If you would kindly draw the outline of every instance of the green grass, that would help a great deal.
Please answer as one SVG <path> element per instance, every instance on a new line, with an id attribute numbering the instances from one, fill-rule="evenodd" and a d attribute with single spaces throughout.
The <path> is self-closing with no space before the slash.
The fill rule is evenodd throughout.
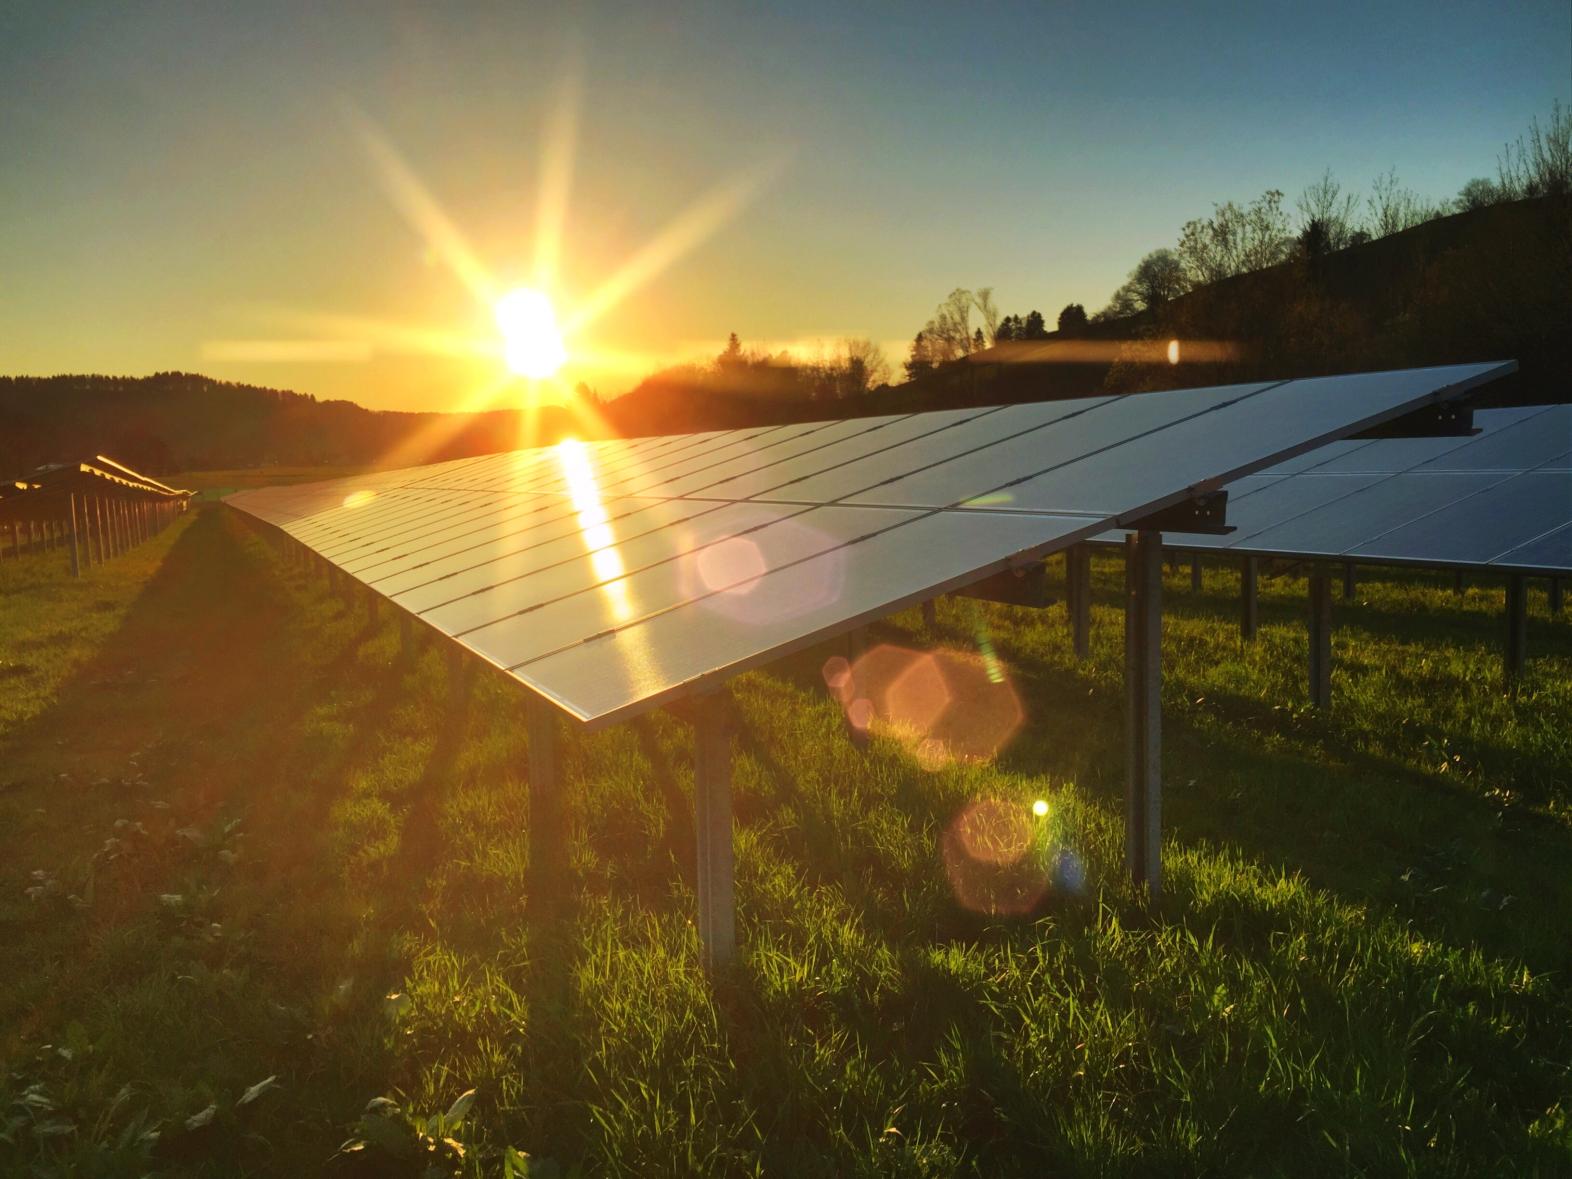
<path id="1" fill-rule="evenodd" d="M 713 983 L 700 974 L 692 914 L 691 745 L 686 727 L 663 713 L 586 738 L 564 734 L 568 868 L 549 896 L 531 880 L 524 708 L 515 686 L 479 668 L 454 685 L 436 648 L 405 662 L 386 611 L 378 627 L 281 561 L 232 514 L 214 507 L 73 584 L 56 562 L 0 567 L 0 1127 L 0 1173 L 295 1174 L 321 1171 L 378 1094 L 425 1119 L 475 1087 L 461 1169 L 500 1174 L 506 1145 L 589 1175 L 1567 1174 L 1572 1168 L 1572 737 L 1572 627 L 1532 600 L 1529 675 L 1515 698 L 1499 691 L 1501 589 L 1409 573 L 1361 583 L 1357 602 L 1337 607 L 1333 709 L 1306 709 L 1302 579 L 1265 579 L 1260 641 L 1239 646 L 1232 573 L 1210 570 L 1201 595 L 1170 578 L 1164 638 L 1166 896 L 1148 904 L 1122 882 L 1119 567 L 1097 559 L 1092 659 L 1072 661 L 1063 614 L 941 602 L 936 635 L 911 611 L 875 629 L 880 641 L 975 649 L 985 633 L 1021 692 L 1028 724 L 995 762 L 926 768 L 893 736 L 854 748 L 812 652 L 739 681 L 736 776 L 740 962 Z M 1054 884 L 1027 917 L 987 917 L 958 904 L 945 864 L 945 829 L 972 799 L 1050 802 L 1025 858 Z M 361 1151 L 361 1174 L 395 1173 L 392 1154 Z"/>

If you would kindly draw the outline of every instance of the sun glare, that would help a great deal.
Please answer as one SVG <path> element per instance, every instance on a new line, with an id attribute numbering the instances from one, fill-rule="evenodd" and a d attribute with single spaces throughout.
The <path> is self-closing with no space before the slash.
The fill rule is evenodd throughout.
<path id="1" fill-rule="evenodd" d="M 495 317 L 504 342 L 504 358 L 509 369 L 516 374 L 540 380 L 555 375 L 568 358 L 552 304 L 544 292 L 520 287 L 510 292 L 496 302 Z"/>

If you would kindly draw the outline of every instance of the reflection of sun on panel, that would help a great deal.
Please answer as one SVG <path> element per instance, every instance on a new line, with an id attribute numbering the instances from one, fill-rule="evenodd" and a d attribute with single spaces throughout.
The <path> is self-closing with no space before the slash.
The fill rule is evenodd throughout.
<path id="1" fill-rule="evenodd" d="M 567 359 L 564 343 L 551 302 L 543 292 L 521 287 L 503 296 L 496 304 L 495 317 L 503 338 L 505 360 L 509 369 L 517 374 L 536 379 L 554 376 Z"/>
<path id="2" fill-rule="evenodd" d="M 602 501 L 586 447 L 576 439 L 564 439 L 556 449 L 585 547 L 589 554 L 593 572 L 601 583 L 600 588 L 610 603 L 615 621 L 625 621 L 633 615 L 626 582 L 624 565 L 616 547 L 615 534 Z"/>
<path id="3" fill-rule="evenodd" d="M 350 509 L 358 508 L 366 505 L 376 498 L 376 492 L 366 489 L 356 491 L 345 497 L 343 507 Z"/>

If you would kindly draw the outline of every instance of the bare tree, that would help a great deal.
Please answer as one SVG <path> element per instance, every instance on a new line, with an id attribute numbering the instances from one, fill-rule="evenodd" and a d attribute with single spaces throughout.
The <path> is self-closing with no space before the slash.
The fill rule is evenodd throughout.
<path id="1" fill-rule="evenodd" d="M 1235 275 L 1265 268 L 1286 260 L 1292 247 L 1287 217 L 1282 208 L 1283 193 L 1273 188 L 1243 208 L 1231 201 L 1214 207 L 1213 217 L 1189 221 L 1182 229 L 1177 253 L 1193 285 L 1202 285 Z"/>
<path id="2" fill-rule="evenodd" d="M 1572 193 L 1572 109 L 1564 109 L 1557 99 L 1553 104 L 1548 127 L 1542 129 L 1536 117 L 1532 122 L 1526 141 L 1522 136 L 1513 144 L 1508 144 L 1498 159 L 1499 189 L 1504 200 Z"/>
<path id="3" fill-rule="evenodd" d="M 983 326 L 986 346 L 991 346 L 996 342 L 999 322 L 999 311 L 993 301 L 991 287 L 981 287 L 976 290 L 974 298 L 975 307 L 983 319 Z"/>
<path id="4" fill-rule="evenodd" d="M 1303 242 L 1312 224 L 1320 222 L 1319 240 L 1325 253 L 1340 250 L 1351 244 L 1354 233 L 1359 229 L 1358 218 L 1359 199 L 1355 193 L 1344 193 L 1328 167 L 1317 181 L 1308 186 L 1297 198 L 1296 205 L 1300 213 L 1299 239 Z"/>
<path id="5" fill-rule="evenodd" d="M 880 347 L 871 339 L 857 338 L 841 341 L 846 377 L 844 384 L 846 394 L 853 395 L 862 393 L 888 382 L 892 372 L 890 363 Z"/>
<path id="6" fill-rule="evenodd" d="M 1445 214 L 1446 210 L 1426 201 L 1411 189 L 1400 186 L 1395 168 L 1374 178 L 1372 192 L 1367 201 L 1371 216 L 1370 232 L 1377 238 L 1391 235 Z"/>

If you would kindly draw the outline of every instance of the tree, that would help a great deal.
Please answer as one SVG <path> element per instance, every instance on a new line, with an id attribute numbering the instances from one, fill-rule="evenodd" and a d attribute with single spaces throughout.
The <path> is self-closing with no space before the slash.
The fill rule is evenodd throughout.
<path id="1" fill-rule="evenodd" d="M 1092 316 L 1092 322 L 1103 322 L 1125 318 L 1137 314 L 1141 308 L 1131 283 L 1127 282 L 1114 292 L 1106 306 Z"/>
<path id="2" fill-rule="evenodd" d="M 1273 189 L 1265 192 L 1248 206 L 1242 208 L 1231 201 L 1214 207 L 1213 217 L 1189 221 L 1183 226 L 1177 252 L 1192 286 L 1206 285 L 1234 275 L 1263 269 L 1288 259 L 1292 243 L 1286 214 L 1282 210 L 1283 192 Z"/>
<path id="3" fill-rule="evenodd" d="M 1000 322 L 995 334 L 995 342 L 1008 341 L 1024 338 L 1021 334 L 1022 328 L 1019 316 L 1010 315 L 1003 318 Z"/>
<path id="4" fill-rule="evenodd" d="M 1498 184 L 1485 177 L 1477 177 L 1465 182 L 1454 201 L 1458 211 L 1463 212 L 1472 211 L 1499 203 L 1505 198 Z"/>
<path id="5" fill-rule="evenodd" d="M 1370 230 L 1374 237 L 1379 238 L 1394 234 L 1444 214 L 1445 210 L 1427 202 L 1412 190 L 1399 185 L 1396 170 L 1393 168 L 1375 178 L 1372 184 L 1372 192 L 1367 201 L 1371 216 Z"/>
<path id="6" fill-rule="evenodd" d="M 974 333 L 972 343 L 972 351 L 983 351 L 988 346 L 984 335 L 983 329 L 979 326 Z"/>
<path id="7" fill-rule="evenodd" d="M 915 380 L 932 371 L 934 366 L 930 344 L 924 331 L 919 331 L 914 338 L 909 355 L 903 366 L 909 380 Z"/>
<path id="8" fill-rule="evenodd" d="M 1189 281 L 1184 264 L 1173 250 L 1162 248 L 1147 254 L 1130 273 L 1128 281 L 1137 304 L 1143 309 L 1154 310 L 1189 289 Z"/>
<path id="9" fill-rule="evenodd" d="M 1521 137 L 1513 144 L 1507 145 L 1498 159 L 1498 189 L 1505 201 L 1547 195 L 1564 195 L 1572 191 L 1572 109 L 1564 109 L 1557 99 L 1553 104 L 1548 127 L 1541 129 L 1536 116 L 1533 121 L 1526 140 Z"/>
<path id="10" fill-rule="evenodd" d="M 1029 313 L 1020 329 L 1021 333 L 1019 338 L 1031 340 L 1047 338 L 1047 333 L 1044 318 L 1040 312 L 1034 309 Z"/>
<path id="11" fill-rule="evenodd" d="M 1352 237 L 1358 228 L 1358 196 L 1353 193 L 1343 193 L 1340 185 L 1328 167 L 1317 181 L 1308 186 L 1295 201 L 1301 216 L 1298 240 L 1303 244 L 1312 223 L 1320 222 L 1316 237 L 1324 253 L 1336 252 L 1352 244 Z"/>
<path id="12" fill-rule="evenodd" d="M 1087 313 L 1083 305 L 1079 303 L 1070 303 L 1063 308 L 1057 317 L 1057 329 L 1061 334 L 1072 335 L 1088 327 L 1088 318 Z"/>
<path id="13" fill-rule="evenodd" d="M 891 372 L 889 361 L 879 346 L 871 339 L 858 338 L 842 341 L 845 377 L 843 383 L 843 395 L 856 395 L 888 382 Z"/>
<path id="14" fill-rule="evenodd" d="M 730 332 L 726 347 L 717 358 L 717 363 L 722 369 L 735 368 L 742 366 L 745 362 L 739 337 L 736 332 Z"/>
<path id="15" fill-rule="evenodd" d="M 983 325 L 987 346 L 996 341 L 999 318 L 999 312 L 993 301 L 991 287 L 977 288 L 974 298 L 975 307 L 983 318 Z"/>

